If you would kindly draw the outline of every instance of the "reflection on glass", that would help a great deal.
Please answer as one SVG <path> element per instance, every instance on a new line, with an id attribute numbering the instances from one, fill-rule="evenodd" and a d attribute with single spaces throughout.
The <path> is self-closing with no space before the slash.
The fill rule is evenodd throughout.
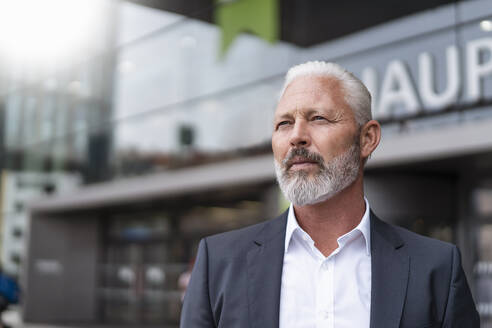
<path id="1" fill-rule="evenodd" d="M 199 241 L 204 236 L 256 223 L 263 217 L 265 204 L 259 200 L 264 192 L 262 188 L 254 191 L 255 198 L 244 195 L 235 198 L 244 200 L 229 200 L 223 195 L 203 202 L 212 204 L 219 201 L 225 204 L 209 205 L 197 204 L 199 198 L 173 201 L 172 211 L 165 203 L 162 209 L 155 209 L 151 211 L 134 211 L 130 213 L 114 214 L 109 218 L 104 233 L 105 253 L 100 264 L 100 274 L 99 297 L 104 322 L 111 324 L 147 324 L 164 325 L 172 327 L 178 326 L 182 301 L 194 262 Z"/>
<path id="2" fill-rule="evenodd" d="M 482 318 L 482 327 L 492 327 L 492 247 L 492 224 L 486 224 L 481 226 L 479 232 L 478 247 L 480 259 L 475 265 L 474 271 L 475 275 L 475 295 L 477 304 L 477 308 Z"/>
<path id="3" fill-rule="evenodd" d="M 492 187 L 491 180 L 481 179 L 478 187 L 473 190 L 472 197 L 472 202 L 474 214 L 479 222 L 477 229 L 477 246 L 478 260 L 475 264 L 474 270 L 475 280 L 475 296 L 477 304 L 477 308 L 481 316 L 481 327 L 492 328 L 492 225 L 491 221 L 492 215 Z"/>

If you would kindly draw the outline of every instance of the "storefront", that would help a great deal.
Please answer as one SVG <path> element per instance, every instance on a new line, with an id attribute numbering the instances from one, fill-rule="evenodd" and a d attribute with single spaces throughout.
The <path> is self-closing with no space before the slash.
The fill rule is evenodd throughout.
<path id="1" fill-rule="evenodd" d="M 130 144 L 151 154 L 181 152 L 176 160 L 187 164 L 178 168 L 164 157 L 154 156 L 150 162 L 133 155 L 120 162 L 120 169 L 133 162 L 135 171 L 146 173 L 88 186 L 66 194 L 32 203 L 28 261 L 23 282 L 29 296 L 24 304 L 24 319 L 35 322 L 88 322 L 178 325 L 181 291 L 199 239 L 206 235 L 247 225 L 275 216 L 284 206 L 275 183 L 271 154 L 268 146 L 271 130 L 270 122 L 283 75 L 290 65 L 313 59 L 336 61 L 355 73 L 367 84 L 373 96 L 373 114 L 383 124 L 383 138 L 379 148 L 369 161 L 366 171 L 366 194 L 374 211 L 382 218 L 423 234 L 458 244 L 462 252 L 464 267 L 485 327 L 492 327 L 492 81 L 492 7 L 488 1 L 467 1 L 430 10 L 368 29 L 337 40 L 303 49 L 294 49 L 284 44 L 263 48 L 265 61 L 282 58 L 265 72 L 256 71 L 256 83 L 247 72 L 237 78 L 244 85 L 223 91 L 226 81 L 215 66 L 206 72 L 212 82 L 201 89 L 201 82 L 193 79 L 188 95 L 192 100 L 168 106 L 166 111 L 149 114 L 128 124 L 124 122 L 113 127 L 116 144 Z M 133 80 L 129 77 L 118 85 L 117 112 L 128 113 L 130 103 L 137 103 L 138 93 L 131 89 L 148 76 L 142 73 Z M 188 37 L 187 48 L 178 51 L 189 60 L 199 55 L 207 59 L 207 53 L 191 53 L 188 46 L 193 43 Z M 196 135 L 196 142 L 186 142 L 176 145 L 170 131 L 186 131 L 179 136 L 185 141 Z M 256 46 L 250 37 L 245 36 L 227 61 L 239 54 L 242 45 Z M 152 100 L 159 90 L 145 89 L 145 97 Z M 208 97 L 203 89 L 212 92 L 215 87 L 217 92 Z M 200 157 L 205 152 L 221 156 Z"/>

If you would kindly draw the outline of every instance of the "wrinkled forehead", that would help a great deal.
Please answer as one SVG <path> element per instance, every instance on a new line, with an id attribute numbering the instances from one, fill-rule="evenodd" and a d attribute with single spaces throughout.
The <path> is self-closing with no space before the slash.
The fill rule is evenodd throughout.
<path id="1" fill-rule="evenodd" d="M 298 110 L 319 105 L 339 108 L 347 106 L 344 95 L 342 84 L 338 79 L 324 76 L 307 75 L 298 77 L 291 82 L 286 88 L 277 105 L 276 114 L 280 114 L 290 110 Z"/>

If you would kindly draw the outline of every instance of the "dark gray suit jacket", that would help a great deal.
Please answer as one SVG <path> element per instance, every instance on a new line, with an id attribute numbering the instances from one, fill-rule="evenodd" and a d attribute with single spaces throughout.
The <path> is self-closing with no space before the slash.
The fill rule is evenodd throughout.
<path id="1" fill-rule="evenodd" d="M 370 328 L 432 328 L 436 327 L 477 328 L 481 325 L 461 264 L 459 250 L 453 245 L 418 235 L 402 228 L 390 225 L 380 220 L 371 211 L 371 234 L 372 276 Z M 181 328 L 215 327 L 234 328 L 260 328 L 279 327 L 279 308 L 287 211 L 278 218 L 246 228 L 205 238 L 200 243 L 197 259 L 186 294 L 181 316 Z"/>

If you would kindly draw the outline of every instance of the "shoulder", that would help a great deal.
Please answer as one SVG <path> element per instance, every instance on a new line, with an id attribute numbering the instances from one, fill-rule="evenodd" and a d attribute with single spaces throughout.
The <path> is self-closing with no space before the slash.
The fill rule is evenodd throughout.
<path id="1" fill-rule="evenodd" d="M 456 246 L 450 243 L 424 236 L 408 230 L 402 227 L 381 221 L 377 217 L 373 219 L 380 222 L 379 223 L 385 227 L 382 229 L 377 229 L 384 233 L 393 234 L 393 239 L 398 241 L 407 251 L 411 255 L 415 258 L 438 260 L 436 259 L 445 260 L 451 260 L 457 250 Z"/>
<path id="2" fill-rule="evenodd" d="M 399 236 L 408 243 L 415 244 L 431 245 L 437 247 L 443 247 L 445 248 L 454 246 L 452 243 L 446 242 L 433 238 L 416 233 L 400 226 L 394 225 L 387 223 L 395 229 Z"/>
<path id="3" fill-rule="evenodd" d="M 453 250 L 456 246 L 448 242 L 443 241 L 425 236 L 419 234 L 398 226 L 392 226 L 396 231 L 402 240 L 409 246 L 417 251 L 430 251 L 432 250 L 449 252 Z"/>
<path id="4" fill-rule="evenodd" d="M 375 239 L 375 244 L 372 248 L 373 255 L 380 256 L 387 256 L 391 254 L 398 254 L 400 258 L 405 258 L 409 260 L 410 280 L 411 284 L 420 287 L 414 287 L 418 290 L 421 286 L 429 284 L 429 281 L 442 282 L 438 284 L 432 284 L 433 288 L 440 288 L 440 294 L 445 294 L 450 282 L 452 276 L 461 266 L 461 262 L 458 249 L 453 244 L 420 235 L 398 226 L 383 222 L 376 218 L 374 224 L 375 228 L 373 232 Z"/>
<path id="5" fill-rule="evenodd" d="M 239 229 L 229 231 L 209 236 L 205 238 L 207 242 L 208 247 L 218 246 L 222 247 L 235 245 L 236 247 L 242 244 L 251 242 L 255 235 L 256 235 L 265 228 L 269 221 L 259 223 Z"/>
<path id="6" fill-rule="evenodd" d="M 256 241 L 270 238 L 270 237 L 280 233 L 285 232 L 286 212 L 285 212 L 276 218 L 243 228 L 209 236 L 204 239 L 210 254 L 221 254 L 225 256 L 230 255 L 235 255 L 250 250 Z"/>

